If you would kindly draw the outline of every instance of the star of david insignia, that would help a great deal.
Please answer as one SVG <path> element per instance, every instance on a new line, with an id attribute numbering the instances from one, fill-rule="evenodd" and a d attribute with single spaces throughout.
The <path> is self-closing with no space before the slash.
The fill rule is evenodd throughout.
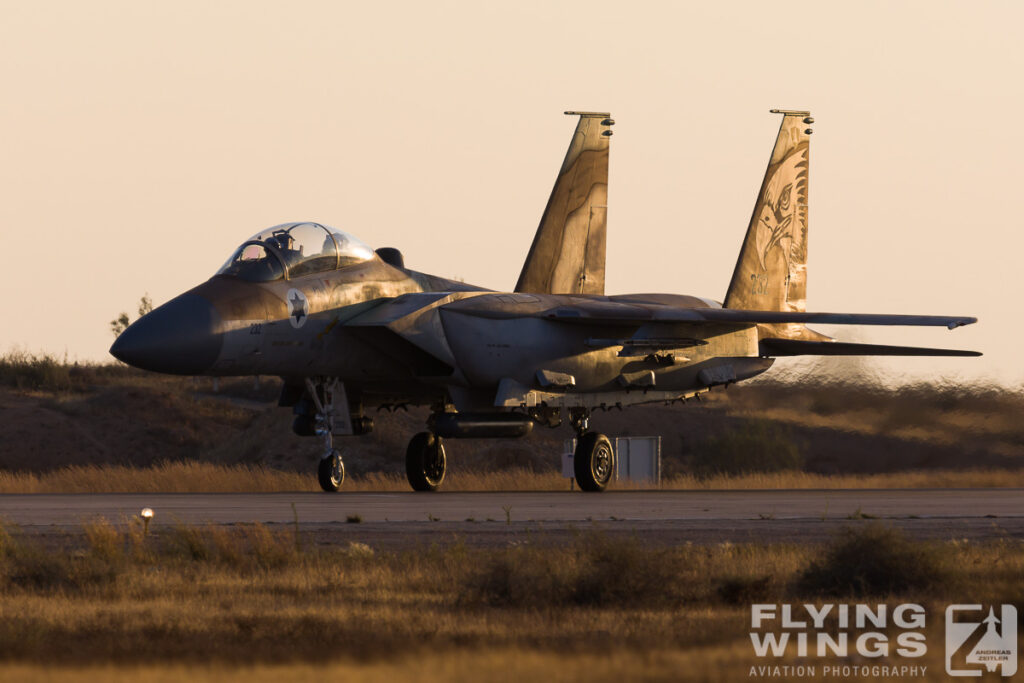
<path id="1" fill-rule="evenodd" d="M 306 301 L 297 293 L 295 293 L 290 300 L 292 307 L 292 311 L 291 315 L 295 318 L 296 323 L 299 323 L 306 314 L 305 307 Z"/>

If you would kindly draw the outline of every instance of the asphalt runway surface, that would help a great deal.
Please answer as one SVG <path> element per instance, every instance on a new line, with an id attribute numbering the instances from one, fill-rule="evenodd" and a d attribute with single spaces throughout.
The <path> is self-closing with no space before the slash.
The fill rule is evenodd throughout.
<path id="1" fill-rule="evenodd" d="M 136 516 L 143 507 L 154 509 L 153 531 L 177 523 L 230 525 L 258 523 L 286 527 L 296 524 L 322 543 L 357 541 L 390 548 L 427 543 L 464 542 L 477 545 L 505 545 L 526 533 L 539 541 L 560 542 L 581 530 L 595 528 L 613 534 L 631 534 L 652 543 L 781 542 L 821 542 L 844 527 L 880 521 L 903 529 L 914 538 L 983 540 L 1005 538 L 1024 541 L 1024 489 L 871 490 L 611 491 L 601 494 L 558 492 L 321 493 L 188 494 L 33 494 L 0 496 L 0 520 L 29 532 L 66 533 L 99 516 L 116 523 Z M 359 523 L 346 520 L 358 515 Z"/>

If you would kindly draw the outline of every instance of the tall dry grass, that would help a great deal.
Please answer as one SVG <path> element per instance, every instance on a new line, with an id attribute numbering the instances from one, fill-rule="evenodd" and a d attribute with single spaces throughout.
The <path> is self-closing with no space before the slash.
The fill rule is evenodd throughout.
<path id="1" fill-rule="evenodd" d="M 308 475 L 248 465 L 219 465 L 194 461 L 160 463 L 150 467 L 140 467 L 117 465 L 71 465 L 43 473 L 0 471 L 0 493 L 94 493 L 127 492 L 149 493 L 156 492 L 176 493 L 197 492 L 261 492 L 313 490 L 317 482 Z"/>
<path id="2" fill-rule="evenodd" d="M 278 470 L 256 465 L 222 465 L 193 461 L 159 463 L 149 468 L 118 465 L 73 465 L 43 473 L 0 471 L 0 494 L 137 492 L 141 493 L 274 492 L 319 490 L 312 469 L 307 473 Z M 796 471 L 739 474 L 681 475 L 665 479 L 657 488 L 646 483 L 621 481 L 612 484 L 612 490 L 735 490 L 764 489 L 877 489 L 906 488 L 993 488 L 1024 487 L 1024 470 L 998 469 L 931 470 L 876 474 L 825 475 Z M 449 491 L 568 491 L 571 482 L 552 471 L 543 472 L 521 469 L 482 472 L 456 469 L 447 476 L 443 489 Z M 350 476 L 343 485 L 346 491 L 386 492 L 406 491 L 410 488 L 404 475 L 393 473 L 370 473 L 363 476 Z"/>
<path id="3" fill-rule="evenodd" d="M 648 651 L 637 653 L 618 651 L 606 653 L 542 650 L 512 647 L 436 652 L 417 652 L 411 655 L 397 654 L 385 660 L 363 661 L 345 658 L 327 663 L 295 662 L 269 665 L 182 664 L 50 666 L 24 664 L 0 665 L 0 679 L 28 683 L 80 683 L 84 681 L 102 681 L 106 683 L 222 683 L 229 680 L 247 683 L 322 683 L 327 680 L 348 683 L 386 683 L 407 682 L 430 683 L 519 683 L 523 681 L 542 681 L 546 683 L 591 683 L 633 681 L 668 681 L 695 680 L 689 673 L 700 672 L 699 680 L 730 682 L 735 680 L 735 663 L 744 652 L 741 646 L 686 651 Z"/>
<path id="4" fill-rule="evenodd" d="M 89 363 L 69 362 L 67 356 L 61 357 L 45 352 L 33 352 L 20 348 L 14 348 L 0 356 L 0 385 L 12 387 L 21 390 L 56 392 L 78 391 L 85 390 L 95 382 L 142 374 L 119 363 Z"/>
<path id="5" fill-rule="evenodd" d="M 138 523 L 116 526 L 97 520 L 56 545 L 11 528 L 0 535 L 0 663 L 78 667 L 205 664 L 219 671 L 235 667 L 312 665 L 312 670 L 390 671 L 403 680 L 425 666 L 444 668 L 446 660 L 477 659 L 476 669 L 524 670 L 509 657 L 550 664 L 557 660 L 608 664 L 618 674 L 669 676 L 664 660 L 713 663 L 722 681 L 743 677 L 752 661 L 748 635 L 750 602 L 813 602 L 834 587 L 806 579 L 834 562 L 846 566 L 851 537 L 870 572 L 900 573 L 920 565 L 936 580 L 898 585 L 852 578 L 854 590 L 838 591 L 841 600 L 890 603 L 913 601 L 928 606 L 930 622 L 941 623 L 942 605 L 948 602 L 1017 603 L 1023 598 L 1024 548 L 1018 539 L 984 544 L 922 544 L 895 535 L 879 548 L 876 526 L 838 539 L 828 547 L 741 545 L 646 547 L 640 539 L 611 539 L 597 532 L 582 532 L 572 543 L 551 547 L 524 536 L 506 548 L 424 547 L 400 552 L 383 552 L 363 545 L 325 546 L 296 542 L 293 533 L 261 527 L 178 527 L 146 536 Z"/>

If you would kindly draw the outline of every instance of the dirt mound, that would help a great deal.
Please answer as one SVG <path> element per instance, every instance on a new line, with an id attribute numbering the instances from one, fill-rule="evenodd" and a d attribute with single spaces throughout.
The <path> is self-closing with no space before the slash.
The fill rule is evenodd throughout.
<path id="1" fill-rule="evenodd" d="M 85 393 L 64 395 L 26 394 L 0 390 L 0 465 L 10 469 L 47 470 L 67 464 L 126 464 L 145 465 L 164 460 L 201 459 L 211 443 L 225 442 L 246 428 L 251 417 L 246 411 L 187 399 L 181 393 L 157 387 L 112 386 Z"/>
<path id="2" fill-rule="evenodd" d="M 681 406 L 648 406 L 593 413 L 592 428 L 616 436 L 662 436 L 663 473 L 667 475 L 692 472 L 695 458 L 722 441 L 715 437 L 747 429 L 751 421 L 768 421 L 781 427 L 771 431 L 793 442 L 810 473 L 877 473 L 934 468 L 1024 467 L 1024 427 L 1019 420 L 1024 401 L 1019 394 L 963 391 L 956 394 L 923 388 L 887 392 L 875 389 L 781 385 L 763 382 L 714 392 L 704 400 Z M 217 394 L 210 383 L 128 371 L 89 374 L 71 389 L 0 387 L 0 469 L 44 472 L 69 464 L 149 464 L 162 461 L 192 460 L 225 464 L 259 464 L 281 469 L 309 472 L 323 447 L 319 439 L 293 435 L 290 410 L 276 407 L 278 380 L 265 380 L 254 386 L 251 379 L 222 382 Z M 566 424 L 555 430 L 540 428 L 521 440 L 449 440 L 446 445 L 451 468 L 490 471 L 516 468 L 543 471 L 559 469 L 563 442 L 574 435 Z M 377 428 L 368 436 L 336 439 L 350 474 L 404 471 L 405 448 L 412 435 L 426 428 L 427 409 L 372 414 Z"/>

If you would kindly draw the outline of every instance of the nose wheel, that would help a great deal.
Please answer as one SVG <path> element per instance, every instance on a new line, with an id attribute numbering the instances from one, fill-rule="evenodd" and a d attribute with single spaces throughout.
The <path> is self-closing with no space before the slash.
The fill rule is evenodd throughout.
<path id="1" fill-rule="evenodd" d="M 321 487 L 325 492 L 335 492 L 339 491 L 343 484 L 345 477 L 345 468 L 340 453 L 333 449 L 321 459 L 318 465 L 318 480 Z"/>
<path id="2" fill-rule="evenodd" d="M 408 480 L 414 491 L 436 491 L 441 485 L 444 479 L 446 471 L 446 456 L 442 439 L 430 432 L 422 432 L 415 435 L 407 448 L 406 461 L 406 471 Z"/>

